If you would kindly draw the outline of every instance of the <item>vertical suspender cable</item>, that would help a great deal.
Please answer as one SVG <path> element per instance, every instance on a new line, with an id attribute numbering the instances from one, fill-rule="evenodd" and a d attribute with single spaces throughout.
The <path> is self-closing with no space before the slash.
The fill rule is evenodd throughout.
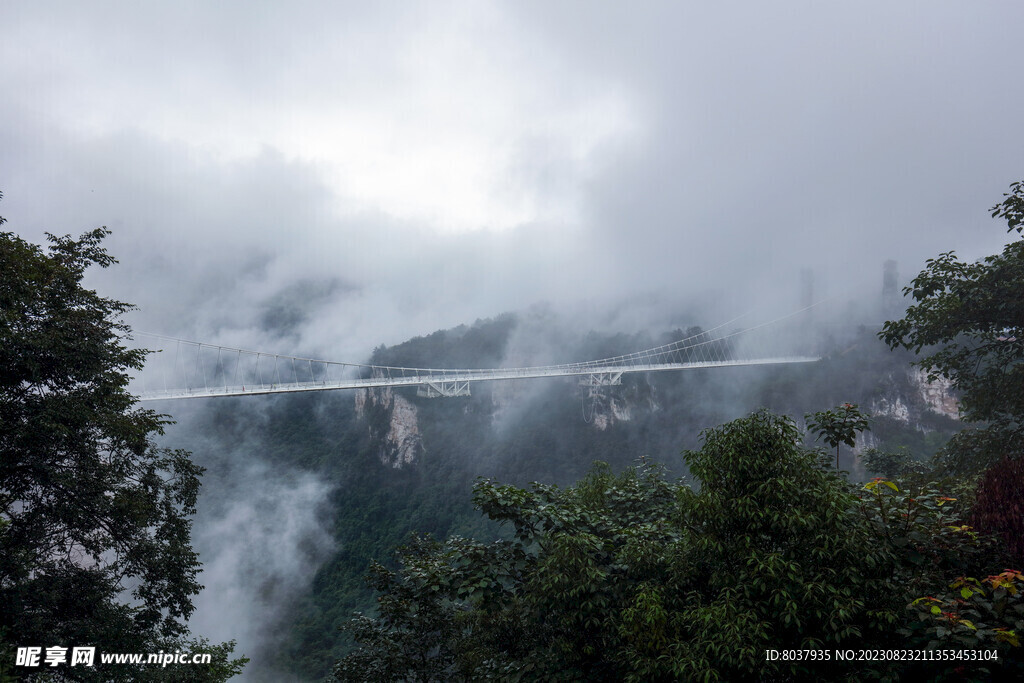
<path id="1" fill-rule="evenodd" d="M 197 351 L 195 368 L 194 372 L 196 385 L 198 383 L 198 379 L 200 372 L 200 361 L 199 346 L 196 346 Z"/>
<path id="2" fill-rule="evenodd" d="M 197 358 L 199 359 L 202 370 L 204 386 L 204 390 L 208 392 L 209 390 L 207 378 L 205 370 L 205 364 L 202 360 L 201 353 L 202 345 L 197 346 Z"/>

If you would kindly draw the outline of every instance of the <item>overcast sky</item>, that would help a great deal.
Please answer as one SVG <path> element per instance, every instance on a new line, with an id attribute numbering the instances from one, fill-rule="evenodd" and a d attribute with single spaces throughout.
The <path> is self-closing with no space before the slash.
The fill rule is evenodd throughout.
<path id="1" fill-rule="evenodd" d="M 0 2 L 0 212 L 23 237 L 41 242 L 43 231 L 75 234 L 103 224 L 115 231 L 107 246 L 122 264 L 90 280 L 105 293 L 140 305 L 132 320 L 139 329 L 270 350 L 357 360 L 373 346 L 547 301 L 593 316 L 715 293 L 796 307 L 800 267 L 814 267 L 819 291 L 834 295 L 865 281 L 874 294 L 885 258 L 898 258 L 903 280 L 921 268 L 925 258 L 953 249 L 972 259 L 996 251 L 1009 237 L 986 211 L 1024 171 L 1019 36 L 1024 10 L 1020 2 L 506 2 L 43 2 Z"/>

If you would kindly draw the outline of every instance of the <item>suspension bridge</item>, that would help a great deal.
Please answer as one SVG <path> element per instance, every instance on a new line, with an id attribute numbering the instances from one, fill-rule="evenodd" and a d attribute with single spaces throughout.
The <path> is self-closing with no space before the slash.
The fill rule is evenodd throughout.
<path id="1" fill-rule="evenodd" d="M 437 397 L 470 396 L 470 385 L 476 382 L 558 377 L 578 377 L 579 385 L 593 390 L 620 384 L 624 374 L 742 366 L 804 363 L 819 360 L 816 356 L 778 353 L 778 323 L 803 311 L 799 311 L 774 321 L 727 332 L 723 330 L 738 319 L 666 344 L 618 356 L 580 362 L 508 368 L 442 368 L 404 367 L 333 361 L 243 349 L 142 332 L 133 332 L 136 345 L 151 349 L 145 367 L 130 388 L 142 401 L 389 387 L 417 387 L 418 396 Z M 776 353 L 766 352 L 772 345 L 765 341 L 775 338 Z"/>

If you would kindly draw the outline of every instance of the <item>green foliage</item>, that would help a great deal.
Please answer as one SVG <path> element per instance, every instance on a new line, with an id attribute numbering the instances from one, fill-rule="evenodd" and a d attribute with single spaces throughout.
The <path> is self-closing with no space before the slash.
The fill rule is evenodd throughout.
<path id="1" fill-rule="evenodd" d="M 80 283 L 89 265 L 106 267 L 115 262 L 99 244 L 109 232 L 101 228 L 75 239 L 51 236 L 48 253 L 11 233 L 0 233 L 0 630 L 21 644 L 95 645 L 100 652 L 154 652 L 161 643 L 182 639 L 192 607 L 191 597 L 198 592 L 199 561 L 190 544 L 190 515 L 194 513 L 200 472 L 184 451 L 155 448 L 151 439 L 167 424 L 161 415 L 137 407 L 127 389 L 129 370 L 141 368 L 145 352 L 124 348 L 120 336 L 130 331 L 118 318 L 131 306 L 101 297 Z M 131 679 L 131 672 L 77 669 L 74 676 Z"/>
<path id="2" fill-rule="evenodd" d="M 349 627 L 363 647 L 338 662 L 335 680 L 741 680 L 757 678 L 858 678 L 869 673 L 848 664 L 765 661 L 765 649 L 882 646 L 901 622 L 910 587 L 941 585 L 943 572 L 972 556 L 943 508 L 950 502 L 928 492 L 909 504 L 893 482 L 869 485 L 859 497 L 849 485 L 820 466 L 818 452 L 800 447 L 801 434 L 790 420 L 763 411 L 705 432 L 701 449 L 683 454 L 701 484 L 700 490 L 666 479 L 664 471 L 646 461 L 617 475 L 600 463 L 573 488 L 534 484 L 525 489 L 481 479 L 475 488 L 474 503 L 490 518 L 510 525 L 513 539 L 484 544 L 455 537 L 442 544 L 422 537 L 401 550 L 398 570 L 375 566 L 370 580 L 380 592 L 378 618 L 359 616 Z M 942 561 L 925 573 L 911 551 Z"/>
<path id="3" fill-rule="evenodd" d="M 915 457 L 905 448 L 890 450 L 875 448 L 868 448 L 862 455 L 867 471 L 880 475 L 888 479 L 897 478 L 921 480 L 927 477 L 931 470 L 927 463 Z"/>
<path id="4" fill-rule="evenodd" d="M 468 327 L 464 325 L 448 330 L 439 330 L 423 337 L 417 337 L 392 347 L 380 346 L 375 349 L 370 361 L 374 364 L 413 367 L 422 366 L 427 358 L 432 367 L 462 368 L 493 367 L 501 364 L 509 332 L 515 325 L 516 317 L 508 313 L 493 319 L 480 320 Z"/>
<path id="5" fill-rule="evenodd" d="M 997 674 L 1000 680 L 1020 680 L 1024 675 L 1024 651 L 1021 647 L 1021 639 L 1024 632 L 1024 576 L 1020 571 L 1009 569 L 981 580 L 967 576 L 960 576 L 941 593 L 916 598 L 909 606 L 916 620 L 901 632 L 915 646 L 933 649 L 996 650 L 999 655 L 998 661 L 972 663 L 973 680 L 993 680 Z M 938 680 L 963 680 L 962 676 L 940 676 Z"/>
<path id="6" fill-rule="evenodd" d="M 805 416 L 809 431 L 817 434 L 819 438 L 823 437 L 830 446 L 836 448 L 836 469 L 839 470 L 839 447 L 841 443 L 853 447 L 856 442 L 856 434 L 869 429 L 867 416 L 859 410 L 857 404 L 845 403 L 839 407 Z"/>
<path id="7" fill-rule="evenodd" d="M 691 529 L 693 588 L 701 597 L 700 626 L 708 630 L 724 619 L 733 621 L 730 631 L 744 634 L 733 650 L 724 649 L 721 633 L 693 631 L 689 636 L 693 665 L 720 672 L 723 680 L 748 677 L 767 666 L 786 676 L 799 675 L 799 662 L 762 662 L 764 648 L 817 648 L 852 642 L 864 643 L 878 637 L 880 625 L 892 619 L 891 602 L 876 590 L 887 571 L 888 550 L 871 543 L 868 531 L 855 515 L 855 498 L 843 481 L 819 467 L 817 453 L 799 447 L 800 434 L 790 420 L 762 412 L 706 432 L 703 449 L 686 455 L 692 472 L 703 483 L 700 493 L 687 500 L 686 512 Z"/>
<path id="8" fill-rule="evenodd" d="M 211 655 L 211 662 L 207 665 L 183 664 L 172 664 L 157 668 L 154 664 L 141 667 L 133 673 L 133 680 L 144 680 L 154 683 L 215 683 L 240 675 L 249 658 L 245 657 L 231 658 L 236 644 L 234 640 L 218 644 L 211 644 L 207 638 L 196 638 L 163 644 L 160 649 L 166 652 L 181 652 L 193 655 L 207 653 Z"/>
<path id="9" fill-rule="evenodd" d="M 992 208 L 991 215 L 995 218 L 1005 218 L 1008 226 L 1008 232 L 1015 230 L 1019 233 L 1024 232 L 1024 182 L 1018 181 L 1010 184 L 1011 193 L 1004 193 L 1005 200 Z"/>
<path id="10" fill-rule="evenodd" d="M 867 483 L 859 494 L 861 512 L 870 525 L 874 544 L 885 547 L 894 559 L 883 589 L 909 603 L 900 615 L 898 633 L 904 647 L 968 651 L 998 647 L 1000 656 L 994 661 L 973 661 L 969 652 L 951 668 L 937 668 L 934 662 L 909 663 L 897 671 L 908 679 L 926 677 L 933 680 L 1018 680 L 1022 672 L 1019 634 L 1024 607 L 1019 596 L 1019 573 L 1009 570 L 980 582 L 970 576 L 986 574 L 1005 558 L 997 539 L 964 523 L 965 507 L 958 498 L 945 494 L 935 483 L 923 482 L 917 475 L 909 477 L 911 485 L 878 478 Z"/>
<path id="11" fill-rule="evenodd" d="M 1014 566 L 1024 568 L 1024 458 L 1004 458 L 1004 459 L 987 470 L 979 482 L 975 502 L 971 511 L 971 523 L 979 529 L 998 535 L 1005 545 L 1009 560 Z"/>
<path id="12" fill-rule="evenodd" d="M 486 545 L 453 536 L 443 545 L 427 537 L 414 537 L 400 551 L 403 567 L 400 575 L 374 563 L 367 580 L 383 594 L 379 602 L 377 620 L 358 615 L 348 627 L 363 647 L 342 660 L 335 669 L 336 680 L 467 680 L 482 663 L 476 655 L 477 641 L 482 637 L 473 622 L 487 619 L 487 614 L 470 614 L 468 603 L 491 605 L 506 599 L 505 590 L 518 581 L 526 558 L 519 546 L 502 542 Z"/>
<path id="13" fill-rule="evenodd" d="M 980 471 L 1005 455 L 1024 453 L 1024 270 L 1024 239 L 1007 244 L 1001 254 L 989 256 L 972 265 L 961 261 L 951 251 L 927 261 L 926 267 L 903 292 L 914 300 L 902 320 L 887 322 L 879 335 L 891 348 L 902 347 L 918 352 L 927 348 L 930 354 L 915 363 L 928 372 L 930 378 L 946 376 L 961 393 L 961 413 L 966 420 L 983 424 L 954 441 L 946 450 L 945 465 L 952 472 Z M 1022 185 L 1016 182 L 1005 201 L 993 209 L 993 216 L 1006 218 L 1010 230 L 1021 231 Z"/>
<path id="14" fill-rule="evenodd" d="M 976 532 L 964 522 L 964 509 L 957 497 L 949 495 L 932 482 L 916 483 L 900 483 L 876 477 L 858 492 L 860 513 L 868 523 L 875 543 L 885 547 L 895 559 L 889 581 L 901 591 L 913 595 L 944 583 L 948 577 L 990 569 L 991 558 L 998 556 L 991 537 Z"/>
<path id="15" fill-rule="evenodd" d="M 17 680 L 13 675 L 16 659 L 16 645 L 12 642 L 5 628 L 0 627 L 0 683 L 13 683 Z M 4 219 L 0 216 L 0 225 Z"/>

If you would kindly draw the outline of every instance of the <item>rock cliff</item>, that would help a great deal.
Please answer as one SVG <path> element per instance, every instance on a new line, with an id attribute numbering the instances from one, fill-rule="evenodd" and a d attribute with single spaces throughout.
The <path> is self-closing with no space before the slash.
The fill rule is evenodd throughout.
<path id="1" fill-rule="evenodd" d="M 371 438 L 380 445 L 378 456 L 383 464 L 397 469 L 415 462 L 425 451 L 419 426 L 417 407 L 390 388 L 360 389 L 355 394 L 355 406 L 357 418 L 366 423 Z"/>

